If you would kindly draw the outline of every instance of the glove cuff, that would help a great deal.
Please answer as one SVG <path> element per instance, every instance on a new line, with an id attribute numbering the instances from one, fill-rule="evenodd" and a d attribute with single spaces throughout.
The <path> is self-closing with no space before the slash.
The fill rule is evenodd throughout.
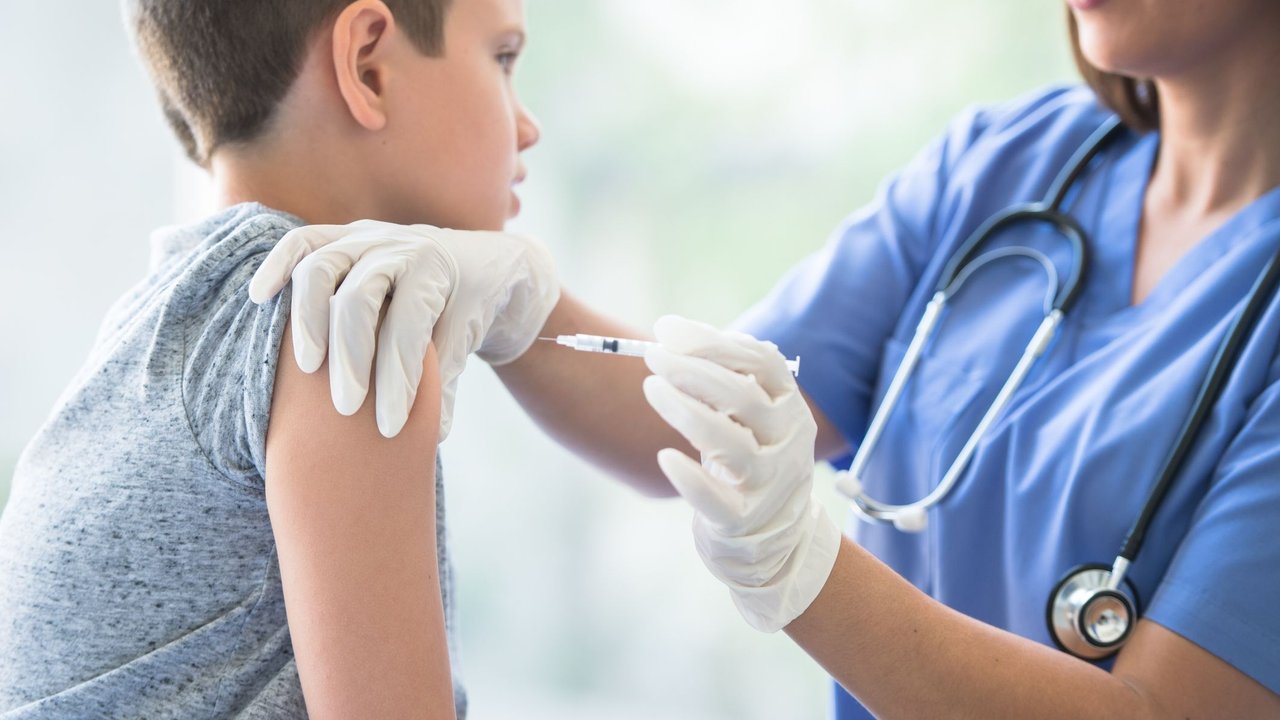
<path id="1" fill-rule="evenodd" d="M 826 583 L 833 569 L 843 535 L 825 510 L 811 496 L 806 511 L 808 527 L 780 571 L 765 586 L 751 587 L 734 584 L 729 586 L 735 604 L 744 618 L 753 628 L 770 634 L 788 625 L 807 610 Z"/>

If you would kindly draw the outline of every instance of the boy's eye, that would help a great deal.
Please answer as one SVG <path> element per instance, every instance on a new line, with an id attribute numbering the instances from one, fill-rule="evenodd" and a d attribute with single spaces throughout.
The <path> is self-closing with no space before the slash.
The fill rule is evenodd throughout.
<path id="1" fill-rule="evenodd" d="M 498 54 L 496 58 L 503 71 L 508 74 L 512 73 L 518 54 L 515 52 L 504 52 Z"/>

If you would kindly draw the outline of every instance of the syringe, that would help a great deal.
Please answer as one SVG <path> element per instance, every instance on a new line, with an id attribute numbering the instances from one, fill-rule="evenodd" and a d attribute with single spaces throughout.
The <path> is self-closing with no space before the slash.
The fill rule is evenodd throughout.
<path id="1" fill-rule="evenodd" d="M 543 341 L 553 341 L 558 344 L 578 351 L 610 354 L 634 357 L 641 357 L 645 356 L 647 349 L 658 344 L 652 341 L 616 338 L 583 334 L 574 335 L 560 335 L 554 338 L 542 337 L 537 338 Z M 800 365 L 800 357 L 786 360 L 786 364 L 793 375 L 798 376 Z"/>

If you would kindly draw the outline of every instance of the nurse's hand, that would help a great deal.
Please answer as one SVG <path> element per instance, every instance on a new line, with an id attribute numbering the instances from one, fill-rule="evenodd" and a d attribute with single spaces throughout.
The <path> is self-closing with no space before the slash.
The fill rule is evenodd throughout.
<path id="1" fill-rule="evenodd" d="M 544 245 L 533 239 L 501 232 L 455 231 L 424 225 L 407 226 L 364 220 L 343 226 L 307 226 L 288 232 L 270 253 L 251 281 L 250 295 L 254 302 L 265 302 L 293 280 L 291 315 L 296 362 L 305 373 L 317 371 L 328 352 L 331 394 L 337 410 L 348 416 L 363 405 L 376 355 L 376 420 L 382 436 L 394 437 L 404 425 L 414 401 L 428 344 L 434 340 L 441 374 L 441 441 L 449 434 L 457 379 L 472 351 L 494 366 L 513 362 L 531 346 L 559 298 L 560 290 L 552 258 Z M 378 330 L 380 312 L 387 298 L 391 300 Z"/>
<path id="2" fill-rule="evenodd" d="M 769 633 L 784 627 L 805 611 L 829 578 L 840 543 L 840 531 L 813 496 L 815 421 L 782 355 L 773 344 L 669 315 L 655 324 L 655 336 L 661 345 L 649 351 L 646 362 L 655 375 L 645 379 L 644 393 L 655 410 L 701 452 L 701 463 L 670 447 L 658 453 L 658 462 L 671 483 L 694 508 L 695 545 L 706 566 L 727 586 L 742 616 L 755 628 Z"/>

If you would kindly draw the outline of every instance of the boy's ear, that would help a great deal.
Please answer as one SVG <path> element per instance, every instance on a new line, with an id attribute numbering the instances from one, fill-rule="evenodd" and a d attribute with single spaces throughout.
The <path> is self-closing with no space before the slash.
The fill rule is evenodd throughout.
<path id="1" fill-rule="evenodd" d="M 395 19 L 389 8 L 380 0 L 358 0 L 346 6 L 336 19 L 332 33 L 332 48 L 334 68 L 339 91 L 344 100 L 353 119 L 368 130 L 381 130 L 386 124 L 384 89 L 387 73 L 388 42 L 395 27 Z"/>

